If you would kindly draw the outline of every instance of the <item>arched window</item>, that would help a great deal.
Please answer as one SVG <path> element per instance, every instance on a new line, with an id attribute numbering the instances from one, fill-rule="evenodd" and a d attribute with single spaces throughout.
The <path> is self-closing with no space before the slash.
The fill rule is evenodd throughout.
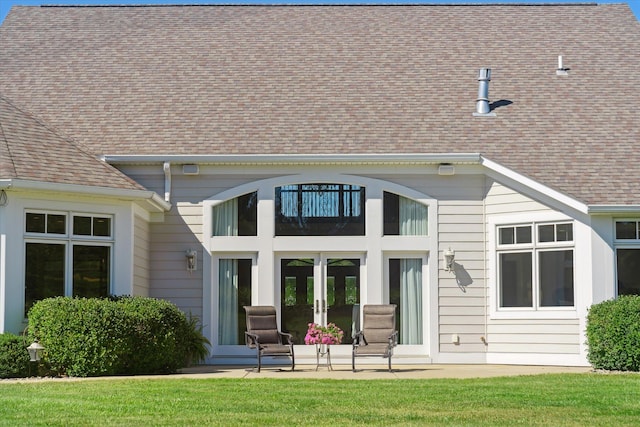
<path id="1" fill-rule="evenodd" d="M 227 201 L 218 205 L 213 208 L 213 236 L 257 236 L 257 192 L 252 192 Z"/>
<path id="2" fill-rule="evenodd" d="M 340 236 L 360 236 L 365 234 L 365 217 L 364 212 L 365 188 L 355 185 L 318 183 L 316 184 L 295 184 L 276 187 L 275 192 L 275 234 L 282 236 L 308 235 L 313 236 L 342 235 Z"/>
<path id="3" fill-rule="evenodd" d="M 413 200 L 388 192 L 384 192 L 384 235 L 423 236 L 428 235 L 428 220 L 428 210 L 427 206 Z"/>

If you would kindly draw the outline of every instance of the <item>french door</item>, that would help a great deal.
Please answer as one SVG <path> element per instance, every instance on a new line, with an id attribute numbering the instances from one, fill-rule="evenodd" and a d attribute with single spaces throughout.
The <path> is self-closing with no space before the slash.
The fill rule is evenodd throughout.
<path id="1" fill-rule="evenodd" d="M 303 344 L 309 322 L 323 325 L 334 323 L 344 331 L 343 344 L 351 344 L 353 330 L 359 318 L 361 258 L 350 255 L 341 256 L 317 254 L 313 256 L 287 257 L 280 258 L 280 288 L 281 320 L 282 330 L 292 334 L 297 345 Z"/>

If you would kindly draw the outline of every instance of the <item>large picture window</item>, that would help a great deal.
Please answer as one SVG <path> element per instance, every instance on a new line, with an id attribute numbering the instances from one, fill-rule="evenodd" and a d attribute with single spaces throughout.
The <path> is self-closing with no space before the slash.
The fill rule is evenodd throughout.
<path id="1" fill-rule="evenodd" d="M 283 236 L 294 236 L 298 235 L 319 236 L 337 235 L 346 236 L 361 236 L 365 234 L 365 218 L 364 214 L 365 188 L 356 185 L 319 183 L 317 184 L 296 184 L 283 186 L 275 188 L 275 234 Z"/>
<path id="2" fill-rule="evenodd" d="M 25 315 L 36 301 L 46 298 L 59 296 L 104 297 L 109 295 L 111 280 L 112 222 L 111 216 L 83 214 L 76 214 L 64 212 L 26 212 L 25 220 Z"/>
<path id="3" fill-rule="evenodd" d="M 523 308 L 534 309 L 550 307 L 574 307 L 574 270 L 573 227 L 572 223 L 547 223 L 545 224 L 528 224 L 498 227 L 498 263 L 499 285 L 499 308 Z"/>

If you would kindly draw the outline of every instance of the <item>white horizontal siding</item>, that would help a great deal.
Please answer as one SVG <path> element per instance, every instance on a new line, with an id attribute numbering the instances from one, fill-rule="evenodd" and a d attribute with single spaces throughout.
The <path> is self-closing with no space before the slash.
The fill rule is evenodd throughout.
<path id="1" fill-rule="evenodd" d="M 549 211 L 548 207 L 532 199 L 509 188 L 497 182 L 490 182 L 486 198 L 486 214 L 489 215 L 530 212 L 540 212 Z"/>
<path id="2" fill-rule="evenodd" d="M 430 194 L 440 197 L 438 208 L 439 272 L 438 299 L 438 341 L 439 351 L 445 353 L 472 353 L 485 352 L 486 348 L 482 341 L 485 331 L 487 304 L 484 275 L 485 259 L 485 241 L 484 208 L 483 203 L 485 187 L 485 178 L 481 175 L 455 176 L 453 180 L 444 179 L 448 184 L 437 189 Z M 443 252 L 449 248 L 455 251 L 455 273 L 444 271 Z M 459 339 L 459 343 L 451 343 L 454 335 Z"/>

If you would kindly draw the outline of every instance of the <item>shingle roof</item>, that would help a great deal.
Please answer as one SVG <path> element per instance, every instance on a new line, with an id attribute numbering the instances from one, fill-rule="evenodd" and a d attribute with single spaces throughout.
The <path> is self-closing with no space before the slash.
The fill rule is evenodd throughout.
<path id="1" fill-rule="evenodd" d="M 44 124 L 16 107 L 4 97 L 0 96 L 0 178 L 63 184 L 90 185 L 100 187 L 142 190 L 142 187 L 113 167 L 86 153 L 70 141 L 58 135 Z"/>
<path id="2" fill-rule="evenodd" d="M 556 5 L 374 6 L 181 6 L 149 7 L 14 7 L 0 29 L 0 92 L 97 154 L 178 154 L 477 153 L 590 204 L 640 204 L 640 25 L 626 5 Z M 481 67 L 493 68 L 490 94 L 496 118 L 472 117 L 478 90 L 477 73 Z M 558 54 L 570 70 L 568 76 L 556 76 Z"/>

